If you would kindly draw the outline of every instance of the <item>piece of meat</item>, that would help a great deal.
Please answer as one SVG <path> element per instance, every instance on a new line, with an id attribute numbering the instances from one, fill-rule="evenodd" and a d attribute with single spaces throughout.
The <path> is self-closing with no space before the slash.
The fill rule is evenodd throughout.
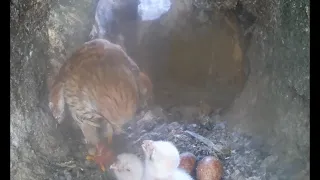
<path id="1" fill-rule="evenodd" d="M 85 158 L 88 160 L 93 161 L 99 166 L 102 171 L 105 171 L 107 166 L 108 167 L 109 167 L 115 159 L 115 155 L 111 148 L 107 148 L 103 143 L 99 143 L 96 145 L 96 149 L 93 155 L 89 155 Z"/>

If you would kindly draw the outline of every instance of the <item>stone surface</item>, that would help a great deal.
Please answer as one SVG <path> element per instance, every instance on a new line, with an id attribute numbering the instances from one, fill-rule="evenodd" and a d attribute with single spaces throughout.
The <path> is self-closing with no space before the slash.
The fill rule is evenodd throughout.
<path id="1" fill-rule="evenodd" d="M 48 38 L 46 22 L 47 22 L 51 1 L 21 1 L 17 2 L 12 2 L 10 6 L 10 31 L 11 52 L 10 63 L 10 120 L 10 131 L 11 179 L 44 179 L 48 170 L 46 166 L 68 153 L 68 149 L 59 140 L 59 134 L 53 131 L 55 124 L 40 107 L 41 96 L 46 93 L 45 79 L 46 75 L 46 69 L 48 56 L 47 52 L 48 48 Z"/>
<path id="2" fill-rule="evenodd" d="M 73 49 L 68 46 L 74 46 L 74 43 L 84 42 L 83 36 L 78 37 L 74 36 L 86 28 L 81 27 L 82 23 L 78 21 L 76 15 L 74 15 L 70 9 L 75 9 L 71 3 L 59 1 L 59 4 L 49 0 L 41 1 L 22 1 L 11 1 L 10 8 L 10 43 L 11 48 L 10 67 L 10 131 L 11 179 L 44 179 L 48 178 L 48 174 L 55 172 L 60 168 L 57 164 L 66 160 L 66 156 L 70 153 L 69 145 L 65 141 L 62 136 L 60 130 L 56 128 L 57 125 L 48 112 L 46 96 L 47 92 L 47 71 L 50 66 L 50 57 L 56 60 L 62 59 L 63 51 L 60 51 L 65 48 L 67 53 Z M 65 30 L 67 22 L 71 26 L 73 22 L 79 22 L 79 26 Z M 66 19 L 60 17 L 68 17 L 70 21 L 66 21 L 62 24 L 58 22 Z M 51 22 L 50 16 L 56 16 L 56 22 Z M 82 11 L 84 17 L 88 17 L 88 12 Z M 71 41 L 67 35 L 72 35 L 75 39 Z M 74 4 L 82 4 L 75 0 Z M 68 9 L 64 6 L 71 7 Z M 62 43 L 70 43 L 67 45 Z"/>
<path id="3" fill-rule="evenodd" d="M 257 25 L 253 33 L 254 35 L 247 55 L 250 61 L 250 65 L 251 73 L 246 86 L 239 98 L 235 102 L 223 118 L 227 120 L 241 131 L 262 136 L 272 148 L 271 152 L 278 154 L 281 162 L 288 162 L 297 163 L 296 165 L 307 169 L 309 162 L 310 155 L 309 151 L 310 147 L 310 83 L 309 85 L 310 73 L 309 17 L 308 13 L 309 3 L 305 1 L 284 1 L 276 2 L 270 1 L 272 7 L 276 9 L 271 19 L 263 19 L 269 22 L 263 26 Z M 274 30 L 268 30 L 270 25 Z M 298 174 L 303 170 L 295 172 Z"/>
<path id="4" fill-rule="evenodd" d="M 77 0 L 60 0 L 58 4 L 54 6 L 52 6 L 50 11 L 48 12 L 47 29 L 49 41 L 48 53 L 49 57 L 48 70 L 48 85 L 51 86 L 51 78 L 55 76 L 61 65 L 71 53 L 83 43 L 89 40 L 90 38 L 89 36 L 94 19 L 95 11 L 95 5 L 98 1 L 84 0 L 79 1 Z"/>

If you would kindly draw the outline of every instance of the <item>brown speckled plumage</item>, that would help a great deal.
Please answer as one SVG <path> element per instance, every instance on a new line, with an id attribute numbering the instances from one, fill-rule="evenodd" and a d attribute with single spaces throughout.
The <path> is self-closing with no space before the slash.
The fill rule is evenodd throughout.
<path id="1" fill-rule="evenodd" d="M 50 89 L 49 100 L 49 106 L 55 118 L 61 123 L 64 116 L 65 103 L 67 104 L 72 116 L 78 123 L 88 143 L 94 145 L 98 143 L 99 139 L 97 132 L 97 127 L 106 125 L 110 134 L 110 127 L 115 133 L 119 133 L 123 124 L 133 119 L 138 108 L 145 105 L 145 101 L 152 99 L 152 85 L 150 79 L 144 73 L 140 72 L 139 68 L 136 64 L 124 51 L 120 46 L 103 39 L 96 39 L 86 43 L 74 53 L 65 63 L 61 68 L 59 73 L 53 85 Z"/>

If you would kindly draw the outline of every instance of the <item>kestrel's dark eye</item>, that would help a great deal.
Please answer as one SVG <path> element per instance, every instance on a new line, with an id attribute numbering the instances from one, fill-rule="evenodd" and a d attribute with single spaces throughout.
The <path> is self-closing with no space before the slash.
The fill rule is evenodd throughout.
<path id="1" fill-rule="evenodd" d="M 131 170 L 130 169 L 126 169 L 126 171 L 130 172 Z"/>

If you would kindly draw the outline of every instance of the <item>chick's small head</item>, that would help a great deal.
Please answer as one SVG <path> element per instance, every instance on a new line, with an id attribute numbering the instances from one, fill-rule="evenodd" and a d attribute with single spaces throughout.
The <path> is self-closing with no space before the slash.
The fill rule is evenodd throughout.
<path id="1" fill-rule="evenodd" d="M 110 169 L 114 172 L 117 179 L 120 180 L 124 180 L 129 178 L 127 177 L 129 177 L 134 180 L 138 179 L 137 180 L 142 178 L 143 174 L 143 165 L 141 161 L 136 155 L 127 153 L 124 153 L 117 156 L 117 160 L 110 166 Z"/>
<path id="2" fill-rule="evenodd" d="M 171 142 L 165 141 L 157 141 L 147 140 L 143 142 L 142 147 L 144 152 L 146 156 L 146 160 L 149 161 L 148 164 L 154 166 L 154 169 L 158 172 L 170 172 L 174 170 L 179 166 L 180 160 L 179 152 L 175 146 Z"/>

